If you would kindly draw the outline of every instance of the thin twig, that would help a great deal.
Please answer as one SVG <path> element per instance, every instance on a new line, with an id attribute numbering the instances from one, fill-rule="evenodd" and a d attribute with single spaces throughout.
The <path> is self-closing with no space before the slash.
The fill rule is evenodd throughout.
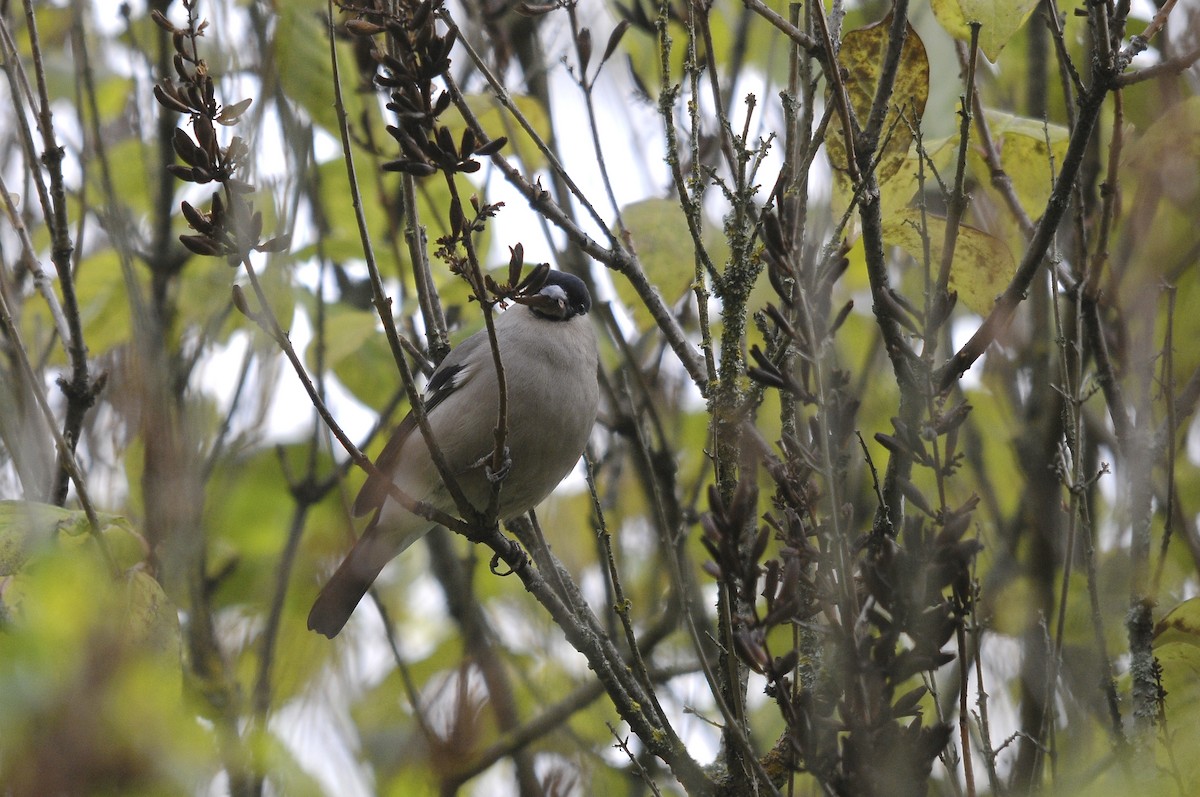
<path id="1" fill-rule="evenodd" d="M 595 81 L 587 78 L 587 65 L 577 47 L 575 52 L 579 58 L 579 75 L 576 81 L 583 96 L 589 123 L 592 147 L 605 192 L 611 206 L 616 226 L 620 229 L 625 229 L 620 206 L 616 197 L 600 137 L 599 127 L 594 98 Z M 579 42 L 581 34 L 576 3 L 567 3 L 566 8 L 570 22 L 573 41 Z"/>
<path id="2" fill-rule="evenodd" d="M 260 636 L 261 647 L 251 701 L 254 720 L 260 730 L 266 730 L 272 695 L 271 676 L 275 652 L 283 615 L 283 608 L 295 558 L 304 529 L 310 506 L 322 497 L 314 492 L 305 495 L 294 508 L 285 543 L 277 564 L 275 585 L 266 620 Z M 293 496 L 300 497 L 301 485 L 292 485 Z"/>
<path id="3" fill-rule="evenodd" d="M 704 354 L 708 383 L 715 384 L 717 378 L 708 304 L 709 294 L 706 284 L 706 274 L 716 284 L 719 280 L 718 271 L 703 240 L 702 219 L 703 186 L 701 176 L 699 102 L 688 102 L 689 117 L 692 129 L 690 140 L 690 177 L 685 179 L 679 157 L 679 145 L 674 112 L 675 99 L 679 92 L 679 86 L 670 85 L 670 55 L 672 43 L 665 26 L 659 30 L 660 82 L 659 111 L 663 118 L 667 162 L 693 243 L 695 274 L 692 286 L 701 335 L 701 348 Z M 691 97 L 698 95 L 699 69 L 696 62 L 695 39 L 689 35 L 684 64 L 689 76 Z"/>
<path id="4" fill-rule="evenodd" d="M 465 497 L 432 432 L 394 321 L 375 258 L 358 185 L 341 85 L 334 26 L 333 0 L 329 0 L 327 9 L 328 30 L 336 112 L 353 207 L 372 287 L 372 301 L 382 322 L 391 350 L 410 401 L 411 411 L 441 479 L 463 518 L 472 518 L 476 510 Z M 255 277 L 250 277 L 267 316 L 271 334 L 282 345 L 323 419 L 332 425 L 331 430 L 356 463 L 374 473 L 375 467 L 351 442 L 336 424 L 312 384 L 265 301 Z M 469 526 L 426 504 L 423 511 L 414 512 L 461 533 L 468 533 Z M 414 501 L 407 497 L 399 502 L 412 512 Z M 388 490 L 395 497 L 403 494 L 393 483 Z M 248 274 L 253 275 L 252 265 L 247 260 L 245 264 Z M 447 525 L 442 518 L 452 521 Z"/>
<path id="5" fill-rule="evenodd" d="M 473 224 L 469 223 L 463 225 L 462 233 L 458 240 L 466 253 L 466 264 L 469 271 L 463 275 L 482 311 L 497 381 L 498 399 L 497 414 L 490 468 L 492 474 L 502 475 L 508 466 L 505 449 L 508 432 L 508 401 L 507 378 L 501 355 L 495 327 L 494 304 L 489 298 L 484 284 L 483 271 L 472 237 Z M 493 524 L 498 510 L 502 479 L 491 480 L 491 490 L 488 507 L 481 515 L 487 525 Z M 444 173 L 452 204 L 463 207 L 453 172 Z"/>
<path id="6" fill-rule="evenodd" d="M 966 83 L 960 110 L 961 119 L 959 148 L 953 188 L 947 202 L 947 213 L 941 260 L 933 296 L 933 318 L 943 319 L 942 303 L 946 301 L 949 278 L 961 223 L 966 210 L 968 198 L 965 189 L 966 172 L 972 115 L 978 96 L 975 84 L 976 66 L 978 59 L 980 24 L 974 21 L 970 25 L 971 35 L 966 60 Z M 936 345 L 936 336 L 931 340 L 930 330 L 926 329 L 925 346 Z"/>
<path id="7" fill-rule="evenodd" d="M 71 264 L 74 245 L 71 236 L 62 166 L 65 151 L 56 139 L 36 17 L 31 0 L 25 0 L 23 4 L 37 90 L 38 103 L 36 112 L 43 149 L 41 159 L 49 175 L 48 197 L 49 207 L 43 206 L 44 218 L 51 235 L 51 260 L 57 273 L 67 333 L 62 339 L 71 367 L 71 378 L 60 383 L 68 404 L 62 424 L 62 435 L 70 452 L 74 452 L 85 414 L 94 402 L 94 390 L 88 366 L 87 349 L 83 336 L 82 325 Z M 61 450 L 53 501 L 58 504 L 65 502 L 69 478 L 69 467 Z M 86 66 L 86 48 L 76 54 L 85 61 L 82 65 L 86 85 L 90 87 L 90 71 Z M 75 35 L 76 48 L 83 46 L 83 35 Z M 75 30 L 77 34 L 81 23 L 77 16 Z"/>
<path id="8" fill-rule="evenodd" d="M 0 279 L 0 327 L 13 343 L 12 349 L 15 354 L 24 379 L 45 419 L 60 456 L 60 464 L 66 471 L 76 489 L 76 496 L 88 520 L 89 530 L 114 578 L 119 577 L 121 571 L 112 555 L 102 534 L 99 520 L 88 492 L 82 472 L 77 463 L 72 450 L 58 428 L 55 417 L 43 388 L 42 381 L 32 367 L 18 326 L 13 319 L 6 279 Z"/>
<path id="9" fill-rule="evenodd" d="M 791 23 L 760 0 L 743 0 L 744 6 L 768 22 L 787 36 L 797 45 L 805 50 L 812 56 L 820 61 L 825 55 L 825 49 L 819 41 Z"/>
<path id="10" fill-rule="evenodd" d="M 1081 102 L 1075 129 L 1072 134 L 1062 166 L 1043 215 L 1039 221 L 1013 277 L 984 321 L 968 341 L 941 367 L 937 382 L 940 390 L 945 391 L 983 354 L 991 343 L 1008 325 L 1020 304 L 1025 299 L 1028 289 L 1041 265 L 1066 210 L 1093 130 L 1103 108 L 1103 101 L 1111 85 L 1099 75 Z"/>
<path id="11" fill-rule="evenodd" d="M 449 338 L 446 319 L 434 283 L 426 245 L 426 231 L 420 220 L 416 189 L 416 180 L 411 174 L 401 174 L 401 181 L 405 227 L 404 236 L 412 265 L 412 269 L 418 301 L 425 327 L 429 350 L 435 361 L 439 362 L 449 352 Z M 352 190 L 357 192 L 357 186 L 353 184 Z M 401 338 L 402 345 L 408 339 Z"/>
<path id="12" fill-rule="evenodd" d="M 1176 389 L 1174 371 L 1174 328 L 1177 291 L 1175 286 L 1164 286 L 1167 296 L 1167 314 L 1162 353 L 1162 366 L 1160 386 L 1166 408 L 1166 499 L 1166 505 L 1163 511 L 1164 523 L 1162 540 L 1157 564 L 1151 584 L 1150 595 L 1156 601 L 1161 587 L 1161 581 L 1174 528 L 1175 505 L 1177 501 L 1175 478 L 1178 429 L 1174 398 Z"/>
<path id="13" fill-rule="evenodd" d="M 1176 76 L 1189 69 L 1200 60 L 1200 45 L 1186 53 L 1146 68 L 1121 75 L 1117 80 L 1118 87 L 1125 88 L 1147 80 L 1168 76 Z"/>
<path id="14" fill-rule="evenodd" d="M 819 4 L 814 7 L 816 21 L 820 30 L 823 44 L 823 52 L 828 66 L 826 73 L 834 99 L 834 105 L 839 116 L 846 155 L 847 168 L 852 184 L 858 189 L 862 182 L 862 175 L 858 166 L 857 124 L 836 54 L 835 45 L 830 32 L 823 5 Z"/>
<path id="15" fill-rule="evenodd" d="M 260 311 L 256 312 L 246 306 L 244 297 L 234 299 L 243 307 L 242 311 L 275 341 L 295 371 L 318 414 L 353 461 L 368 474 L 379 477 L 389 485 L 388 494 L 408 511 L 468 536 L 474 531 L 472 526 L 436 508 L 424 501 L 418 501 L 404 492 L 384 474 L 380 473 L 373 463 L 349 438 L 339 425 L 315 387 L 298 355 L 274 315 L 253 264 L 247 258 L 242 264 L 259 303 Z"/>
<path id="16" fill-rule="evenodd" d="M 498 153 L 492 155 L 492 163 L 498 167 L 512 186 L 519 190 L 541 216 L 564 232 L 570 241 L 577 246 L 587 255 L 626 277 L 702 395 L 707 395 L 709 390 L 708 379 L 704 358 L 691 343 L 677 320 L 663 300 L 657 289 L 649 280 L 639 262 L 614 239 L 612 249 L 605 249 L 572 220 L 569 214 L 560 207 L 540 184 L 531 183 L 502 156 Z M 447 84 L 456 106 L 469 126 L 486 141 L 487 136 L 456 84 L 447 75 Z"/>
<path id="17" fill-rule="evenodd" d="M 13 229 L 17 234 L 24 267 L 31 273 L 36 290 L 44 299 L 56 334 L 66 351 L 70 337 L 70 333 L 62 307 L 53 289 L 53 280 L 42 267 L 27 228 L 14 201 L 17 195 L 9 190 L 1 174 L 0 177 L 0 194 L 3 198 L 5 214 Z M 7 259 L 0 261 L 0 267 L 8 275 L 9 267 Z"/>
<path id="18" fill-rule="evenodd" d="M 495 75 L 491 69 L 470 43 L 470 37 L 462 32 L 446 9 L 441 9 L 437 15 L 457 37 L 456 44 L 464 48 L 475 66 L 479 69 L 500 103 L 516 120 L 528 138 L 538 149 L 549 165 L 563 180 L 576 199 L 592 218 L 595 223 L 609 235 L 610 242 L 615 246 L 616 241 L 605 222 L 586 195 L 570 177 L 565 168 L 546 142 L 541 137 L 533 126 L 512 100 L 508 89 Z"/>

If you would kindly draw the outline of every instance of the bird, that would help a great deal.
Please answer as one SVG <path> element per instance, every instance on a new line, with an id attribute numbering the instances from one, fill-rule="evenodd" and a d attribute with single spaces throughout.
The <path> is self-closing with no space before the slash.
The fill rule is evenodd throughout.
<path id="1" fill-rule="evenodd" d="M 587 443 L 596 416 L 599 398 L 597 340 L 587 316 L 592 301 L 584 281 L 572 274 L 550 270 L 538 290 L 497 315 L 493 328 L 505 376 L 507 403 L 507 466 L 499 483 L 497 518 L 503 522 L 527 513 L 548 496 L 577 463 Z M 390 493 L 392 482 L 409 496 L 455 516 L 457 512 L 453 498 L 443 482 L 412 412 L 398 424 L 351 508 L 355 517 L 374 512 L 367 528 L 321 590 L 308 616 L 308 628 L 331 639 L 338 634 L 385 565 L 438 524 L 405 509 Z M 479 512 L 487 511 L 495 476 L 486 468 L 492 460 L 499 409 L 499 382 L 487 330 L 478 331 L 456 346 L 431 375 L 422 402 L 434 440 L 467 501 Z"/>

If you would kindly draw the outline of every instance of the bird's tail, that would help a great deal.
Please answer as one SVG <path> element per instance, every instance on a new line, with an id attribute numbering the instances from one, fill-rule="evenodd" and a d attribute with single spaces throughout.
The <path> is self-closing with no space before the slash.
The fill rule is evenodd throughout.
<path id="1" fill-rule="evenodd" d="M 386 564 L 401 553 L 433 527 L 429 522 L 410 514 L 406 522 L 386 522 L 381 526 L 382 515 L 378 512 L 368 527 L 318 595 L 308 617 L 308 628 L 331 639 L 338 634 Z"/>
<path id="2" fill-rule="evenodd" d="M 334 573 L 316 598 L 308 617 L 308 628 L 331 639 L 339 633 L 380 572 L 395 553 L 379 551 L 381 541 L 368 532 L 354 547 Z"/>

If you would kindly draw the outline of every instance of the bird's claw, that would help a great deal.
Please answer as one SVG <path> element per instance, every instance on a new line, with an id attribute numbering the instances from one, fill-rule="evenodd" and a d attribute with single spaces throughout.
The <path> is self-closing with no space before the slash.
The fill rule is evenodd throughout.
<path id="1" fill-rule="evenodd" d="M 485 458 L 483 465 L 486 477 L 491 484 L 497 484 L 504 480 L 508 475 L 511 469 L 512 463 L 509 449 L 506 445 L 503 450 L 502 463 L 498 469 L 493 470 L 491 463 L 491 457 Z"/>
<path id="2" fill-rule="evenodd" d="M 529 562 L 528 557 L 519 544 L 503 536 L 502 538 L 508 547 L 506 551 L 496 550 L 490 562 L 490 571 L 494 574 L 501 577 L 511 575 L 525 568 Z M 500 570 L 500 563 L 508 564 L 509 569 L 505 571 Z"/>

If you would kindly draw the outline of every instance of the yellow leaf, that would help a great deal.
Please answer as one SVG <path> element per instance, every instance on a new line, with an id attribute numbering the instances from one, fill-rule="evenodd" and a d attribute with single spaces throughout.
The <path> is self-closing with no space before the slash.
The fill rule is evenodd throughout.
<path id="1" fill-rule="evenodd" d="M 86 520 L 81 513 L 51 505 L 24 501 L 6 500 L 0 502 L 0 576 L 12 575 L 22 567 L 32 551 L 52 539 L 55 531 L 70 529 L 82 525 L 82 530 L 86 530 Z"/>
<path id="2" fill-rule="evenodd" d="M 1154 645 L 1156 649 L 1171 643 L 1182 643 L 1200 648 L 1200 598 L 1191 598 L 1180 603 L 1156 624 L 1154 631 Z"/>
<path id="3" fill-rule="evenodd" d="M 1041 120 L 1017 116 L 988 109 L 985 114 L 993 140 L 999 152 L 1002 168 L 1009 177 L 1021 207 L 1031 218 L 1036 219 L 1043 214 L 1052 189 L 1053 181 L 1065 157 L 1070 132 L 1063 126 L 1046 124 Z M 972 166 L 976 174 L 987 175 L 988 170 L 979 154 L 972 149 Z"/>
<path id="4" fill-rule="evenodd" d="M 1152 186 L 1162 192 L 1162 196 L 1192 214 L 1200 197 L 1200 170 L 1196 167 L 1200 158 L 1200 97 L 1192 97 L 1174 105 L 1164 113 L 1140 136 L 1124 148 L 1121 167 L 1129 173 L 1121 182 Z"/>
<path id="5" fill-rule="evenodd" d="M 1010 250 L 1003 241 L 979 229 L 961 223 L 958 232 L 948 287 L 958 293 L 960 302 L 976 313 L 985 314 L 990 311 L 995 299 L 1009 283 L 1015 270 L 1015 264 Z M 900 247 L 919 262 L 923 260 L 924 247 L 921 232 L 921 219 L 919 209 L 909 209 L 887 217 L 882 225 L 886 242 Z M 935 274 L 940 263 L 946 228 L 945 219 L 927 214 L 925 219 L 929 245 L 931 268 Z"/>

